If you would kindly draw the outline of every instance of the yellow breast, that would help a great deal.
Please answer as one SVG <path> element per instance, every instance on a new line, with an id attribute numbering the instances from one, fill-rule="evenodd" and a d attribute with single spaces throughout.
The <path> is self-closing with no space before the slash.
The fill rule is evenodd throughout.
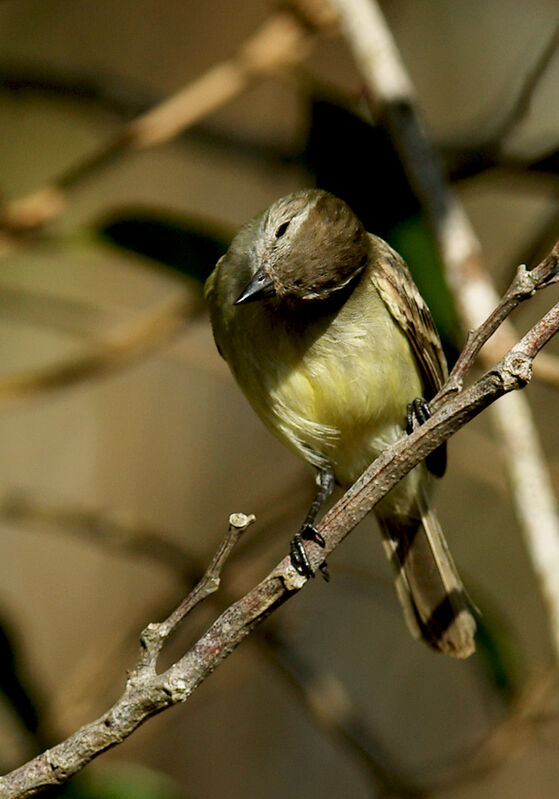
<path id="1" fill-rule="evenodd" d="M 335 315 L 291 326 L 282 318 L 275 319 L 264 306 L 258 303 L 237 310 L 245 315 L 229 326 L 228 336 L 234 336 L 233 346 L 221 345 L 237 379 L 255 409 L 272 432 L 304 459 L 316 466 L 331 465 L 339 483 L 346 484 L 353 482 L 379 452 L 396 439 L 404 427 L 407 403 L 422 393 L 421 379 L 407 339 L 392 317 L 371 281 L 367 279 Z"/>

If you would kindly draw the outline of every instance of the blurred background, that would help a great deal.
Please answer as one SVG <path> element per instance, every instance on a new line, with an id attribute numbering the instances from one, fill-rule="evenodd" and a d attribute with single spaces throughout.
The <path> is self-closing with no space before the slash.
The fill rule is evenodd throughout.
<path id="1" fill-rule="evenodd" d="M 314 37 L 303 29 L 289 68 L 265 75 L 207 113 L 202 110 L 187 130 L 154 148 L 126 146 L 124 125 L 232 57 L 280 12 L 264 0 L 170 0 L 161 4 L 143 0 L 7 0 L 0 5 L 0 188 L 4 205 L 0 243 L 0 383 L 1 477 L 0 500 L 0 770 L 8 771 L 102 713 L 121 694 L 145 624 L 169 614 L 210 559 L 234 510 L 258 516 L 226 567 L 222 590 L 186 621 L 163 657 L 167 665 L 190 645 L 225 604 L 250 589 L 284 554 L 314 492 L 311 471 L 273 440 L 250 409 L 215 350 L 200 287 L 238 226 L 284 193 L 317 184 L 346 198 L 373 231 L 389 239 L 406 257 L 435 314 L 451 359 L 463 340 L 428 230 L 385 132 L 368 115 L 360 76 L 343 41 L 333 30 Z M 371 797 L 384 793 L 454 797 L 554 797 L 559 779 L 557 693 L 546 614 L 513 511 L 498 438 L 486 413 L 450 441 L 449 470 L 437 493 L 437 508 L 457 564 L 482 615 L 477 655 L 463 663 L 441 658 L 409 638 L 373 521 L 365 521 L 330 559 L 332 582 L 314 581 L 233 654 L 188 702 L 153 719 L 52 796 L 208 799 L 269 796 Z M 559 229 L 557 4 L 552 0 L 388 1 L 381 4 L 410 73 L 430 130 L 482 243 L 493 280 L 503 291 L 521 261 L 533 264 L 550 249 Z M 556 487 L 559 482 L 556 388 L 536 383 L 527 388 Z M 513 316 L 522 332 L 551 305 L 552 291 L 538 295 Z M 207 87 L 186 102 L 201 108 L 212 92 Z"/>

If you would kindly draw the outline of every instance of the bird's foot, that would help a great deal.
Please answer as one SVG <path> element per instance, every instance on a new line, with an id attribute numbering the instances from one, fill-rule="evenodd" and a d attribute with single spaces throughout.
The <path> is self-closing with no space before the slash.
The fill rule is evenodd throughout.
<path id="1" fill-rule="evenodd" d="M 422 397 L 416 397 L 407 407 L 407 420 L 406 431 L 409 435 L 416 429 L 425 423 L 431 417 L 432 413 L 429 403 Z M 444 443 L 426 457 L 425 462 L 429 471 L 437 477 L 442 477 L 446 469 L 446 443 Z"/>
<path id="2" fill-rule="evenodd" d="M 325 541 L 323 537 L 311 524 L 305 523 L 297 534 L 292 539 L 290 545 L 290 556 L 292 565 L 298 573 L 307 578 L 315 576 L 306 551 L 304 543 L 305 540 L 314 542 L 321 547 L 325 547 Z M 327 582 L 330 577 L 328 567 L 325 561 L 318 566 L 321 574 Z"/>
<path id="3" fill-rule="evenodd" d="M 422 397 L 417 397 L 407 405 L 407 422 L 406 431 L 408 434 L 414 431 L 419 426 L 425 423 L 431 417 L 431 410 L 428 402 Z"/>

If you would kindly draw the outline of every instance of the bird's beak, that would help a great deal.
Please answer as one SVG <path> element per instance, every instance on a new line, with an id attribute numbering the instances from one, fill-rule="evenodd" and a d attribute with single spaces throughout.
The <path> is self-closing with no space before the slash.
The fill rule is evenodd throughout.
<path id="1" fill-rule="evenodd" d="M 259 300 L 270 297 L 275 296 L 275 291 L 272 278 L 265 273 L 263 269 L 260 269 L 249 282 L 240 295 L 235 301 L 233 305 L 238 305 Z"/>

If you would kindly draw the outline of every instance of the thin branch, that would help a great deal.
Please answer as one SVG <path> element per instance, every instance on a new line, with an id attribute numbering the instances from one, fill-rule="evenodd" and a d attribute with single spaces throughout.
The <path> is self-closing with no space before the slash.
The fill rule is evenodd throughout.
<path id="1" fill-rule="evenodd" d="M 162 646 L 166 640 L 188 614 L 207 597 L 219 588 L 221 572 L 227 559 L 244 531 L 257 519 L 253 514 L 247 515 L 243 513 L 232 513 L 229 519 L 229 527 L 226 535 L 214 556 L 204 576 L 191 592 L 171 615 L 163 622 L 157 626 L 158 648 L 154 649 L 155 659 L 161 650 Z M 154 632 L 154 625 L 150 625 L 150 634 Z"/>
<path id="2" fill-rule="evenodd" d="M 230 514 L 228 531 L 201 580 L 197 584 L 191 592 L 168 617 L 164 622 L 157 624 L 150 624 L 142 634 L 142 645 L 145 649 L 146 657 L 141 664 L 155 666 L 157 659 L 166 640 L 183 620 L 196 606 L 219 588 L 221 572 L 225 563 L 242 534 L 257 518 L 253 515 L 247 515 L 240 513 Z"/>
<path id="3" fill-rule="evenodd" d="M 445 178 L 439 158 L 427 135 L 411 82 L 381 11 L 375 0 L 329 0 L 338 13 L 342 29 L 365 81 L 375 113 L 383 120 L 393 139 L 409 178 L 425 210 L 436 237 L 446 271 L 446 275 L 465 328 L 476 328 L 498 303 L 498 296 L 484 265 L 480 245 L 463 208 Z M 546 540 L 550 565 L 559 563 L 559 515 L 550 477 L 533 419 L 526 398 L 516 395 L 493 407 L 493 413 L 506 453 L 506 466 L 512 487 L 512 497 L 535 571 L 540 575 L 551 621 L 551 635 L 556 656 L 559 660 L 559 596 L 553 571 L 540 561 L 540 540 Z M 507 320 L 480 354 L 485 365 L 497 359 L 517 336 Z"/>
<path id="4" fill-rule="evenodd" d="M 6 232 L 1 243 L 6 253 L 15 246 L 11 235 L 44 225 L 57 217 L 64 209 L 68 191 L 130 152 L 155 146 L 169 141 L 185 130 L 211 114 L 243 92 L 256 81 L 279 70 L 293 66 L 306 57 L 313 39 L 312 20 L 286 10 L 276 13 L 251 37 L 247 40 L 234 57 L 214 66 L 203 75 L 176 93 L 122 127 L 118 133 L 94 152 L 62 173 L 54 183 L 6 205 L 1 216 L 0 223 Z"/>
<path id="5" fill-rule="evenodd" d="M 483 324 L 473 333 L 468 336 L 465 346 L 451 372 L 446 388 L 447 392 L 457 392 L 462 386 L 464 376 L 471 368 L 484 345 L 497 330 L 517 305 L 532 296 L 536 291 L 559 282 L 559 240 L 547 257 L 533 269 L 529 271 L 524 264 L 519 266 L 514 279 L 500 303 Z M 440 396 L 437 404 L 441 404 Z"/>
<path id="6" fill-rule="evenodd" d="M 489 119 L 479 120 L 469 135 L 461 134 L 462 141 L 452 142 L 441 142 L 440 148 L 445 157 L 448 169 L 453 181 L 471 179 L 490 169 L 503 168 L 528 176 L 531 170 L 540 171 L 557 176 L 556 160 L 538 157 L 527 158 L 505 153 L 507 140 L 515 133 L 518 127 L 528 116 L 535 93 L 553 58 L 556 54 L 559 42 L 559 25 L 556 25 L 549 38 L 535 57 L 533 63 L 529 64 L 513 89 L 509 88 L 494 100 Z"/>
<path id="7" fill-rule="evenodd" d="M 423 789 L 400 776 L 401 768 L 370 728 L 367 721 L 342 682 L 326 663 L 305 653 L 278 623 L 269 622 L 264 630 L 256 630 L 252 639 L 269 665 L 282 675 L 307 710 L 310 718 L 317 728 L 342 744 L 355 758 L 374 782 L 380 784 L 385 792 L 397 791 L 398 797 L 416 797 L 424 794 Z M 181 545 L 148 528 L 138 528 L 83 509 L 67 509 L 37 501 L 23 494 L 8 496 L 0 505 L 0 517 L 8 523 L 23 525 L 38 525 L 42 529 L 77 533 L 92 539 L 101 546 L 107 545 L 123 554 L 150 558 L 176 573 L 189 590 L 203 572 L 202 564 Z M 234 601 L 227 589 L 221 589 L 219 597 L 213 597 L 212 608 L 221 612 Z M 89 674 L 89 681 L 97 684 L 102 677 Z M 84 653 L 87 663 L 91 664 L 91 653 Z M 267 540 L 262 531 L 257 541 Z M 79 701 L 73 695 L 72 702 Z M 103 674 L 107 671 L 105 662 Z"/>
<path id="8" fill-rule="evenodd" d="M 513 104 L 493 135 L 493 140 L 500 148 L 505 143 L 505 139 L 511 136 L 519 125 L 528 115 L 536 89 L 557 51 L 559 44 L 559 24 L 557 24 L 551 34 L 549 39 L 536 57 L 533 64 L 529 65 Z"/>
<path id="9" fill-rule="evenodd" d="M 163 347 L 185 330 L 185 325 L 199 306 L 199 302 L 191 291 L 173 297 L 126 323 L 118 326 L 108 334 L 89 345 L 87 354 L 65 360 L 52 366 L 11 375 L 0 378 L 0 411 L 49 391 L 67 387 L 95 377 L 103 376 L 135 362 L 142 357 Z"/>
<path id="10" fill-rule="evenodd" d="M 79 730 L 64 741 L 0 779 L 0 799 L 18 799 L 32 795 L 46 786 L 63 783 L 98 755 L 121 742 L 150 717 L 175 704 L 186 701 L 193 692 L 256 626 L 306 584 L 307 579 L 298 574 L 286 556 L 263 581 L 225 611 L 189 651 L 163 673 L 157 674 L 153 658 L 142 648 L 135 668 L 128 680 L 123 695 L 103 716 Z M 324 549 L 313 543 L 308 544 L 310 562 L 315 569 L 384 495 L 406 474 L 444 441 L 498 398 L 511 391 L 525 386 L 530 379 L 532 359 L 559 328 L 559 302 L 516 344 L 498 364 L 483 375 L 475 384 L 452 397 L 421 426 L 383 452 L 358 480 L 321 520 L 318 528 L 325 541 Z M 554 573 L 559 593 L 559 563 L 554 562 Z"/>
<path id="11" fill-rule="evenodd" d="M 538 676 L 535 681 L 527 686 L 515 700 L 507 715 L 485 739 L 463 757 L 457 769 L 453 768 L 449 776 L 442 779 L 436 788 L 440 791 L 450 790 L 457 785 L 463 788 L 491 774 L 505 762 L 519 757 L 538 734 L 544 733 L 543 725 L 557 722 L 557 709 L 558 689 L 556 669 L 553 669 Z"/>
<path id="12" fill-rule="evenodd" d="M 426 799 L 430 794 L 427 788 L 402 776 L 402 769 L 378 737 L 369 728 L 342 682 L 319 662 L 315 662 L 305 657 L 283 632 L 273 629 L 268 623 L 265 634 L 259 638 L 274 657 L 271 662 L 288 680 L 307 709 L 312 720 L 330 735 L 335 734 L 352 755 L 357 755 L 366 769 L 371 781 L 382 786 L 381 796 L 403 799 Z"/>
<path id="13" fill-rule="evenodd" d="M 519 249 L 519 254 L 512 260 L 518 263 L 534 263 L 541 259 L 542 253 L 548 251 L 559 229 L 559 207 L 554 207 L 540 222 L 538 228 L 532 232 L 529 242 Z M 559 389 L 559 356 L 546 352 L 542 352 L 534 363 L 533 375 L 535 380 Z"/>

